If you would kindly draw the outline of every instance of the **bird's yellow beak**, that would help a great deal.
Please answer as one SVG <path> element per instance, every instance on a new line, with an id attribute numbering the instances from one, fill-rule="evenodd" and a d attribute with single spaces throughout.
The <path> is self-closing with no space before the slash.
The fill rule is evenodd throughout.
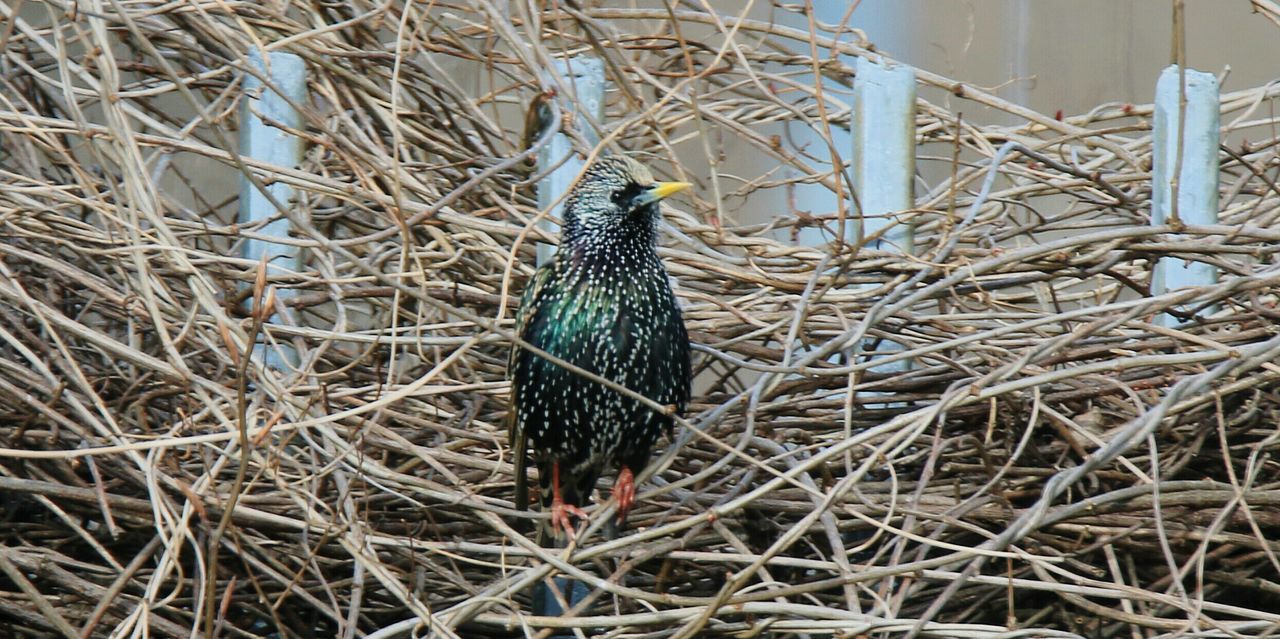
<path id="1" fill-rule="evenodd" d="M 681 191 L 691 188 L 692 184 L 687 182 L 659 182 L 647 190 L 648 199 L 655 201 L 661 200 Z"/>

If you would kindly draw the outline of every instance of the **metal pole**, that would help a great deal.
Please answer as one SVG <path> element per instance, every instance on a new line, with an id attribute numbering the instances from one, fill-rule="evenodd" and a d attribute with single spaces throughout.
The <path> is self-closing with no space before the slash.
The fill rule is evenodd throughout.
<path id="1" fill-rule="evenodd" d="M 553 99 L 559 100 L 561 111 L 589 146 L 599 143 L 599 133 L 590 122 L 603 123 L 605 79 L 603 61 L 589 56 L 576 56 L 567 60 L 558 60 L 551 71 L 562 80 L 548 83 L 554 87 L 564 87 L 572 91 L 572 95 L 564 95 L 562 88 Z M 549 217 L 563 219 L 563 195 L 571 189 L 584 164 L 583 158 L 575 151 L 572 138 L 560 131 L 539 152 L 537 172 L 547 174 L 538 182 L 538 204 L 541 209 L 546 209 L 559 199 L 559 204 L 549 212 Z M 536 585 L 534 590 L 533 613 L 542 616 L 557 616 L 565 614 L 555 593 L 544 581 Z M 566 577 L 558 577 L 553 580 L 555 588 L 571 608 L 590 592 L 586 585 Z M 541 241 L 537 246 L 537 262 L 540 266 L 550 259 L 556 248 Z M 557 225 L 550 218 L 544 218 L 539 227 L 553 233 Z M 551 639 L 573 638 L 572 632 L 552 635 Z"/>
<path id="2" fill-rule="evenodd" d="M 593 146 L 599 142 L 598 131 L 582 119 L 587 116 L 596 123 L 604 120 L 604 67 L 601 60 L 588 56 L 576 56 L 568 60 L 557 61 L 552 72 L 561 78 L 561 83 L 552 82 L 551 86 L 564 86 L 572 91 L 573 95 L 557 95 L 554 99 L 559 100 L 562 113 L 568 116 L 587 143 Z M 538 205 L 544 210 L 561 197 L 573 186 L 573 182 L 583 167 L 583 159 L 575 152 L 572 139 L 564 133 L 558 133 L 539 151 L 538 172 L 543 173 L 552 168 L 557 167 L 540 180 L 538 186 Z M 537 247 L 537 264 L 544 264 L 554 253 L 554 246 L 540 242 Z M 562 220 L 563 206 L 562 202 L 550 211 L 550 217 Z M 549 232 L 554 232 L 556 225 L 551 219 L 545 219 L 540 226 Z"/>
<path id="3" fill-rule="evenodd" d="M 1184 224 L 1199 225 L 1216 224 L 1218 219 L 1220 118 L 1219 85 L 1213 74 L 1186 69 L 1181 72 L 1176 64 L 1163 69 L 1157 84 L 1154 116 L 1152 224 L 1163 225 L 1173 220 L 1176 205 L 1177 220 Z M 1151 291 L 1154 296 L 1177 288 L 1207 286 L 1216 282 L 1218 274 L 1213 265 L 1161 256 L 1153 267 Z M 1170 314 L 1161 314 L 1157 321 L 1165 326 L 1177 325 L 1180 321 Z M 1180 77 L 1185 77 L 1185 91 L 1181 87 Z M 1185 94 L 1185 109 L 1179 107 Z"/>
<path id="4" fill-rule="evenodd" d="M 852 126 L 854 190 L 857 197 L 851 241 L 861 240 L 884 230 L 879 239 L 865 243 L 865 247 L 914 254 L 914 235 L 912 222 L 897 223 L 890 214 L 910 209 L 914 204 L 913 186 L 915 167 L 915 112 L 916 82 L 914 68 L 903 65 L 885 65 L 861 57 L 855 62 L 854 107 Z M 908 370 L 912 365 L 909 360 L 873 367 L 876 372 L 896 372 Z M 882 340 L 876 348 L 880 353 L 904 350 L 901 344 Z M 861 352 L 875 340 L 865 339 L 855 352 Z"/>
<path id="5" fill-rule="evenodd" d="M 297 167 L 303 159 L 303 140 L 280 127 L 299 129 L 302 125 L 302 115 L 291 105 L 304 103 L 307 97 L 306 68 L 302 58 L 290 53 L 270 52 L 266 60 L 256 48 L 249 52 L 248 63 L 270 78 L 270 87 L 251 73 L 245 77 L 245 98 L 240 115 L 240 154 L 257 161 L 289 168 Z M 259 234 L 285 239 L 289 237 L 290 223 L 246 177 L 241 178 L 239 222 Z M 241 255 L 255 262 L 267 256 L 269 274 L 295 274 L 301 266 L 298 247 L 263 239 L 245 239 Z M 296 365 L 297 356 L 290 345 L 282 344 L 276 349 L 269 349 L 264 342 L 254 348 L 266 365 L 278 370 L 287 370 L 290 365 Z M 278 203 L 290 203 L 295 196 L 295 189 L 285 182 L 268 180 L 267 190 Z M 289 289 L 279 289 L 276 296 L 282 300 L 294 292 Z"/>

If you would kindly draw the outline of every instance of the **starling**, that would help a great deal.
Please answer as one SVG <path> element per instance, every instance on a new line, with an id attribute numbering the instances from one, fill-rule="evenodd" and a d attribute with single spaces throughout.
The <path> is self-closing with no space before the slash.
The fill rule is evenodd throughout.
<path id="1" fill-rule="evenodd" d="M 656 182 L 644 166 L 625 156 L 607 156 L 592 165 L 566 199 L 561 242 L 556 254 L 536 272 L 524 294 L 517 317 L 517 334 L 526 342 L 554 356 L 682 413 L 690 396 L 691 370 L 688 335 L 665 269 L 656 252 L 660 200 L 691 186 L 683 182 Z M 613 489 L 622 522 L 635 501 L 635 474 L 646 465 L 660 431 L 670 436 L 674 418 L 520 347 L 513 346 L 507 372 L 512 381 L 510 436 L 516 466 L 516 507 L 527 507 L 526 455 L 538 465 L 542 509 L 550 512 L 551 534 L 576 536 L 570 515 L 581 517 L 600 474 L 616 465 L 618 475 Z"/>

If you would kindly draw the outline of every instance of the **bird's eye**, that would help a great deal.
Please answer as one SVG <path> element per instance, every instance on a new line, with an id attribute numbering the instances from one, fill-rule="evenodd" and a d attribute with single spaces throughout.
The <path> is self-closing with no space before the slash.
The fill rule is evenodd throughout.
<path id="1" fill-rule="evenodd" d="M 629 184 L 624 188 L 613 192 L 611 198 L 613 203 L 620 208 L 629 208 L 634 200 L 643 190 L 639 185 L 633 184 Z"/>

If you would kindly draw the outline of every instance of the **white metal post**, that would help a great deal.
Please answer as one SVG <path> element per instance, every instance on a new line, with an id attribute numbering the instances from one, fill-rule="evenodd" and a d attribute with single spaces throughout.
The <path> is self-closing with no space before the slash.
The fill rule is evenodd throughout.
<path id="1" fill-rule="evenodd" d="M 265 60 L 257 48 L 250 50 L 248 62 L 270 79 L 270 87 L 252 73 L 245 76 L 245 98 L 240 115 L 240 152 L 242 156 L 270 164 L 290 168 L 298 167 L 303 158 L 303 140 L 280 127 L 299 129 L 302 125 L 302 115 L 292 105 L 305 103 L 307 95 L 305 63 L 298 55 L 272 51 Z M 252 183 L 247 177 L 241 177 L 239 221 L 243 225 L 253 227 L 258 234 L 281 238 L 289 238 L 290 223 Z M 294 273 L 300 268 L 298 247 L 261 239 L 248 239 L 243 242 L 242 255 L 256 262 L 266 255 L 268 262 L 268 273 Z M 267 365 L 278 370 L 285 370 L 287 364 L 296 364 L 296 354 L 285 344 L 279 350 L 265 349 L 261 343 L 256 349 Z M 295 198 L 295 188 L 282 181 L 269 182 L 267 190 L 276 201 L 288 206 Z M 282 289 L 276 293 L 280 299 L 285 299 L 292 290 Z"/>
<path id="2" fill-rule="evenodd" d="M 851 241 L 885 231 L 879 240 L 866 242 L 866 247 L 910 254 L 914 252 L 912 222 L 897 223 L 889 214 L 910 209 L 914 204 L 913 186 L 915 167 L 915 112 L 916 82 L 914 68 L 903 65 L 887 65 L 860 58 L 855 62 L 854 105 L 852 124 L 854 191 L 857 198 Z M 894 372 L 910 369 L 909 359 L 873 368 L 879 372 Z M 883 352 L 903 350 L 903 345 L 882 340 L 876 350 Z M 855 352 L 862 352 L 869 340 L 865 340 Z"/>
<path id="3" fill-rule="evenodd" d="M 585 115 L 598 123 L 604 120 L 604 67 L 602 61 L 590 56 L 576 56 L 571 59 L 556 61 L 553 72 L 561 78 L 561 83 L 551 82 L 551 86 L 564 86 L 573 91 L 574 95 L 562 95 L 560 90 L 554 99 L 558 100 L 563 114 L 576 124 L 575 128 L 589 144 L 593 145 L 599 142 L 598 131 L 583 119 Z M 559 166 L 541 179 L 538 185 L 538 202 L 540 209 L 545 209 L 558 199 L 562 202 L 549 212 L 551 216 L 562 220 L 563 206 L 562 196 L 572 187 L 574 180 L 583 167 L 583 160 L 574 150 L 572 140 L 568 135 L 559 132 L 539 151 L 538 170 L 544 172 L 551 167 Z M 537 245 L 537 263 L 544 264 L 554 252 L 554 246 L 541 242 Z M 540 227 L 548 231 L 554 231 L 556 224 L 547 218 Z"/>
<path id="4" fill-rule="evenodd" d="M 1154 114 L 1152 225 L 1163 225 L 1171 221 L 1176 196 L 1177 217 L 1184 224 L 1201 225 L 1216 224 L 1218 215 L 1219 185 L 1220 102 L 1218 80 L 1213 74 L 1186 69 L 1181 74 L 1176 64 L 1163 69 L 1157 85 Z M 1152 295 L 1159 295 L 1171 289 L 1211 285 L 1217 281 L 1217 270 L 1208 263 L 1163 257 L 1154 264 L 1151 286 Z M 1166 326 L 1176 325 L 1180 321 L 1172 315 L 1162 314 L 1157 321 Z M 1183 94 L 1186 100 L 1185 109 L 1179 109 Z M 1185 77 L 1185 91 L 1180 87 L 1180 77 Z"/>
<path id="5" fill-rule="evenodd" d="M 859 207 L 853 229 L 859 236 L 866 237 L 882 230 L 895 222 L 886 215 L 912 208 L 915 159 L 915 109 L 916 85 L 914 68 L 903 65 L 886 66 L 860 57 L 856 63 L 856 75 L 854 87 L 853 138 L 854 187 Z M 913 253 L 911 223 L 902 223 L 891 228 L 881 240 L 866 245 L 873 248 Z"/>

